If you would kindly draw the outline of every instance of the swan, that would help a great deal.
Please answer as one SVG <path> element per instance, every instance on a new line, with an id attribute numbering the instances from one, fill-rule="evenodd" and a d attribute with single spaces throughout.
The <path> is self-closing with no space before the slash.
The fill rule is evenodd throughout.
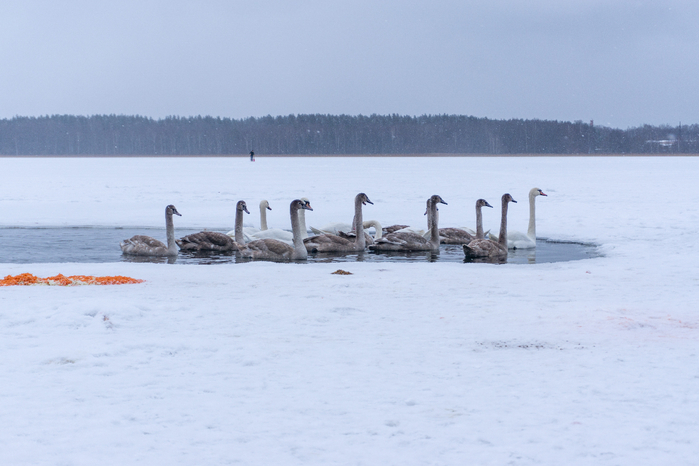
<path id="1" fill-rule="evenodd" d="M 261 229 L 256 231 L 244 230 L 249 235 L 246 235 L 246 242 L 254 241 L 260 239 L 276 239 L 286 243 L 289 245 L 293 245 L 293 233 L 289 231 L 277 228 L 270 229 L 267 227 L 266 210 L 272 210 L 267 201 L 263 201 L 260 203 L 261 223 Z"/>
<path id="2" fill-rule="evenodd" d="M 481 238 L 475 239 L 469 243 L 463 245 L 464 252 L 467 256 L 476 257 L 507 257 L 508 253 L 507 242 L 507 214 L 509 202 L 517 203 L 508 192 L 501 197 L 502 209 L 500 231 L 499 238 L 497 242 L 490 239 Z M 482 232 L 482 221 L 480 227 Z"/>
<path id="3" fill-rule="evenodd" d="M 259 205 L 260 213 L 260 228 L 258 229 L 254 227 L 244 227 L 243 230 L 246 240 L 252 235 L 261 231 L 264 231 L 268 229 L 267 225 L 267 221 L 266 210 L 272 210 L 267 200 L 262 200 Z"/>
<path id="4" fill-rule="evenodd" d="M 536 248 L 536 233 L 535 210 L 535 200 L 537 196 L 548 196 L 540 188 L 532 188 L 529 192 L 529 206 L 530 210 L 529 219 L 529 226 L 526 234 L 518 231 L 514 231 L 508 232 L 507 241 L 508 248 L 513 249 L 529 249 Z M 497 240 L 494 235 L 490 234 L 491 239 Z"/>
<path id="5" fill-rule="evenodd" d="M 447 204 L 439 195 L 432 195 L 428 201 L 428 230 L 430 233 L 430 239 L 428 240 L 421 235 L 410 231 L 404 231 L 398 230 L 383 237 L 369 248 L 376 251 L 420 251 L 427 250 L 438 251 L 440 242 L 438 226 L 437 203 Z"/>
<path id="6" fill-rule="evenodd" d="M 246 204 L 244 200 L 241 200 L 237 202 L 236 206 L 235 225 L 234 229 L 226 233 L 226 236 L 233 237 L 235 241 L 239 247 L 245 243 L 245 236 L 243 230 L 243 212 L 250 214 L 247 208 Z"/>
<path id="7" fill-rule="evenodd" d="M 241 246 L 241 256 L 255 260 L 305 260 L 308 256 L 301 237 L 301 229 L 299 212 L 303 210 L 313 210 L 310 205 L 310 202 L 305 202 L 298 199 L 291 202 L 290 207 L 290 217 L 294 238 L 293 243 L 293 247 L 283 242 L 273 239 L 264 239 L 256 240 Z"/>
<path id="8" fill-rule="evenodd" d="M 253 241 L 259 239 L 275 239 L 283 242 L 293 247 L 293 232 L 277 228 L 270 228 L 246 236 L 246 242 Z M 305 215 L 305 208 L 298 211 L 299 217 L 299 222 L 301 230 L 301 237 L 305 238 L 309 236 L 306 230 Z M 310 207 L 310 201 L 304 197 L 299 199 Z M 265 227 L 266 225 L 266 214 L 265 216 Z"/>
<path id="9" fill-rule="evenodd" d="M 168 205 L 165 210 L 167 241 L 167 246 L 160 241 L 148 236 L 140 235 L 136 235 L 131 238 L 121 242 L 120 246 L 124 254 L 143 256 L 177 256 L 178 252 L 174 231 L 173 215 L 181 216 L 174 205 Z"/>
<path id="10" fill-rule="evenodd" d="M 354 240 L 345 237 L 331 234 L 315 235 L 304 240 L 307 251 L 312 252 L 348 252 L 363 251 L 366 247 L 366 239 L 364 234 L 356 234 Z M 363 221 L 362 206 L 368 203 L 374 205 L 365 193 L 360 193 L 355 196 L 354 205 L 355 209 L 354 222 L 354 230 L 357 232 L 363 232 Z"/>
<path id="11" fill-rule="evenodd" d="M 475 232 L 469 231 L 463 228 L 440 228 L 439 233 L 442 244 L 467 244 L 474 239 L 479 238 L 484 238 L 482 226 L 482 221 L 481 206 L 493 207 L 488 202 L 483 199 L 476 200 L 476 215 L 477 231 Z"/>

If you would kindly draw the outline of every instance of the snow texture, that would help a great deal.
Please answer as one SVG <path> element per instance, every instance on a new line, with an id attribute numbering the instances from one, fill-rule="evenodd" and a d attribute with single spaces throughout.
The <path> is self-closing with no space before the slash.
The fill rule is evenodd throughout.
<path id="1" fill-rule="evenodd" d="M 288 205 L 291 199 L 307 195 L 315 210 L 307 213 L 308 225 L 351 220 L 354 194 L 364 191 L 375 204 L 365 207 L 365 219 L 423 225 L 425 199 L 439 193 L 450 205 L 440 207 L 440 226 L 474 225 L 474 203 L 481 196 L 496 206 L 506 191 L 520 202 L 510 206 L 510 228 L 527 230 L 527 192 L 536 185 L 550 196 L 537 199 L 537 233 L 544 238 L 597 242 L 605 256 L 588 260 L 530 265 L 435 263 L 342 263 L 353 275 L 333 275 L 339 264 L 249 263 L 206 266 L 126 263 L 0 264 L 0 274 L 124 275 L 147 280 L 141 285 L 60 287 L 2 287 L 0 295 L 0 465 L 226 465 L 505 465 L 586 465 L 695 464 L 699 455 L 699 334 L 697 256 L 699 229 L 698 159 L 693 157 L 389 158 L 266 158 L 261 154 L 253 164 L 244 158 L 228 159 L 0 159 L 0 226 L 162 226 L 165 205 L 173 203 L 182 214 L 175 226 L 231 229 L 235 200 L 244 199 L 253 207 L 262 199 L 270 200 L 269 227 L 289 228 Z M 498 208 L 483 212 L 486 228 L 498 229 Z M 255 211 L 245 221 L 259 223 Z"/>

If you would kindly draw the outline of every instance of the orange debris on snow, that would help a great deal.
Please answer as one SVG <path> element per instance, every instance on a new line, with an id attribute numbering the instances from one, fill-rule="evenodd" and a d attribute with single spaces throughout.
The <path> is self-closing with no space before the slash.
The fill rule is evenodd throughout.
<path id="1" fill-rule="evenodd" d="M 90 285 L 109 285 L 132 284 L 145 282 L 143 280 L 122 276 L 109 276 L 101 277 L 81 275 L 76 275 L 67 277 L 61 274 L 55 276 L 44 278 L 37 277 L 28 273 L 25 273 L 14 276 L 9 275 L 0 281 L 0 286 L 21 286 L 38 285 L 61 286 Z"/>

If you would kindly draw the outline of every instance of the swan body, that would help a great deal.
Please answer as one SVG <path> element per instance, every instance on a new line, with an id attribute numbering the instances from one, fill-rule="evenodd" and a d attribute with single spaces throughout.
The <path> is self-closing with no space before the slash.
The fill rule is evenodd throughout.
<path id="1" fill-rule="evenodd" d="M 526 234 L 519 231 L 509 231 L 507 237 L 507 245 L 509 249 L 531 249 L 536 248 L 536 237 L 535 200 L 537 196 L 548 196 L 540 188 L 532 188 L 529 192 L 529 207 L 530 209 L 528 229 Z M 491 239 L 495 239 L 494 235 L 490 234 Z"/>
<path id="2" fill-rule="evenodd" d="M 509 202 L 517 203 L 508 192 L 502 196 L 502 212 L 501 219 L 500 234 L 497 242 L 490 239 L 480 238 L 472 240 L 470 243 L 463 245 L 464 252 L 467 256 L 474 257 L 481 257 L 500 258 L 507 257 L 508 253 L 507 242 L 507 214 Z M 482 222 L 476 222 L 481 224 L 480 228 L 482 232 Z"/>
<path id="3" fill-rule="evenodd" d="M 369 248 L 376 251 L 423 251 L 425 250 L 438 251 L 440 242 L 438 226 L 437 205 L 439 203 L 447 204 L 439 195 L 432 195 L 428 201 L 428 231 L 430 235 L 430 239 L 428 240 L 420 234 L 404 229 L 400 229 L 384 236 Z"/>
<path id="4" fill-rule="evenodd" d="M 165 210 L 167 242 L 167 245 L 158 240 L 148 236 L 140 235 L 136 235 L 129 239 L 122 241 L 120 244 L 121 249 L 124 254 L 142 256 L 177 256 L 178 251 L 174 233 L 173 215 L 182 216 L 173 205 L 168 205 Z"/>
<path id="5" fill-rule="evenodd" d="M 255 260 L 273 260 L 277 261 L 292 260 L 305 260 L 307 257 L 307 252 L 301 237 L 301 228 L 299 212 L 302 210 L 312 210 L 310 203 L 299 200 L 293 200 L 290 205 L 290 216 L 293 234 L 293 247 L 287 244 L 278 240 L 272 239 L 261 239 L 250 242 L 241 247 L 241 256 Z"/>
<path id="6" fill-rule="evenodd" d="M 249 241 L 254 241 L 260 239 L 275 239 L 291 245 L 293 244 L 293 232 L 277 228 L 273 228 L 261 231 L 249 236 L 251 237 Z"/>
<path id="7" fill-rule="evenodd" d="M 176 242 L 181 251 L 215 251 L 224 252 L 237 251 L 238 247 L 235 241 L 230 237 L 223 233 L 207 231 L 203 231 L 198 233 L 188 235 L 177 240 Z"/>
<path id="8" fill-rule="evenodd" d="M 336 222 L 338 223 L 328 224 L 321 228 L 310 227 L 311 231 L 317 235 L 328 234 L 340 235 L 342 232 L 348 236 L 356 236 L 353 232 L 352 224 Z M 383 235 L 381 224 L 376 220 L 369 220 L 367 221 L 363 221 L 363 228 L 366 233 L 369 228 L 375 228 L 375 234 L 372 241 L 381 238 Z"/>
<path id="9" fill-rule="evenodd" d="M 308 252 L 348 252 L 363 251 L 366 247 L 366 238 L 364 234 L 358 234 L 352 239 L 332 234 L 323 234 L 310 237 L 304 240 L 305 245 Z M 365 193 L 360 193 L 355 196 L 354 207 L 355 207 L 354 226 L 356 232 L 363 232 L 363 221 L 362 206 L 367 203 L 373 204 Z"/>
<path id="10" fill-rule="evenodd" d="M 458 228 L 440 228 L 439 230 L 440 242 L 443 244 L 466 244 L 475 239 L 475 236 L 470 234 L 466 230 Z"/>
<path id="11" fill-rule="evenodd" d="M 236 205 L 235 224 L 234 229 L 226 233 L 227 236 L 234 238 L 234 239 L 240 249 L 240 245 L 245 244 L 245 235 L 243 229 L 243 212 L 249 214 L 246 204 L 244 200 L 239 200 Z"/>
<path id="12" fill-rule="evenodd" d="M 384 236 L 385 235 L 404 229 L 409 228 L 409 225 L 407 225 L 396 224 L 390 226 L 384 227 L 382 228 Z"/>
<path id="13" fill-rule="evenodd" d="M 310 230 L 317 235 L 328 234 L 332 234 L 337 235 L 339 232 L 348 233 L 352 230 L 352 224 L 348 223 L 339 222 L 335 222 L 326 225 L 320 228 L 310 227 Z"/>

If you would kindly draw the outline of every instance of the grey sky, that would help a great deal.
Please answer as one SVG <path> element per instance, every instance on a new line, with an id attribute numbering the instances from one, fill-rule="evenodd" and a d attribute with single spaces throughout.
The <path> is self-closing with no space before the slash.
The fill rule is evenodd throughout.
<path id="1" fill-rule="evenodd" d="M 699 1 L 588 0 L 459 1 L 314 0 L 210 0 L 137 0 L 102 1 L 6 0 L 0 3 L 0 118 L 54 114 L 137 114 L 151 117 L 209 115 L 234 118 L 305 113 L 356 114 L 462 114 L 493 118 L 530 118 L 589 121 L 622 128 L 644 124 L 699 123 Z"/>

